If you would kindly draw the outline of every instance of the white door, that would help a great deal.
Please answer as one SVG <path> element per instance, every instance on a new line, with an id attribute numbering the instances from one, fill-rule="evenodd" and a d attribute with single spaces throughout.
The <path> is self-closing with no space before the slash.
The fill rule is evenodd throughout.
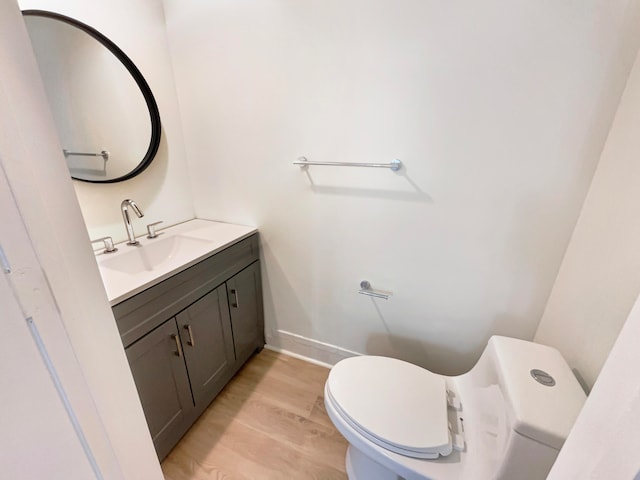
<path id="1" fill-rule="evenodd" d="M 0 167 L 0 463 L 2 471 L 0 477 L 15 480 L 45 479 L 50 480 L 85 480 L 103 478 L 96 466 L 92 467 L 92 452 L 83 441 L 83 434 L 78 425 L 74 426 L 75 415 L 70 405 L 65 406 L 65 387 L 59 381 L 57 370 L 68 366 L 51 364 L 47 348 L 71 348 L 64 334 L 57 337 L 48 336 L 47 340 L 56 345 L 46 345 L 38 333 L 38 324 L 48 322 L 47 330 L 51 331 L 51 322 L 60 322 L 59 332 L 65 332 L 61 321 L 14 201 L 3 171 Z"/>

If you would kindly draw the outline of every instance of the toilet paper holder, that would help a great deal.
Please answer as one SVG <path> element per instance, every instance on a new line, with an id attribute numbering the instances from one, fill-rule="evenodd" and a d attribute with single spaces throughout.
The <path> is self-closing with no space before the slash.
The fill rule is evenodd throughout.
<path id="1" fill-rule="evenodd" d="M 392 294 L 391 292 L 383 291 L 371 288 L 370 282 L 366 280 L 362 280 L 360 283 L 360 289 L 358 292 L 359 294 L 366 295 L 371 297 L 383 299 L 387 301 Z"/>

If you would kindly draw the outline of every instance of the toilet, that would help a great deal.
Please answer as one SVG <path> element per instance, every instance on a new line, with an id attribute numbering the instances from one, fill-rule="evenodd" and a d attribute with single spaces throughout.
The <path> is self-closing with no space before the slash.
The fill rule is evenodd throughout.
<path id="1" fill-rule="evenodd" d="M 337 363 L 331 370 L 325 385 L 325 407 L 332 422 L 349 443 L 346 456 L 346 470 L 350 480 L 394 480 L 505 479 L 545 479 L 553 463 L 586 399 L 586 395 L 560 353 L 554 348 L 508 337 L 492 336 L 476 365 L 468 373 L 454 377 L 438 375 L 415 365 L 389 357 L 363 356 L 348 358 Z"/>

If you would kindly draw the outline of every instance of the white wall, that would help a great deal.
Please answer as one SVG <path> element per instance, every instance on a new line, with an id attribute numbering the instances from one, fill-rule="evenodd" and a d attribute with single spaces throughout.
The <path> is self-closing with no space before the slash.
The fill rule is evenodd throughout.
<path id="1" fill-rule="evenodd" d="M 158 154 L 150 167 L 137 177 L 124 182 L 98 185 L 74 181 L 74 186 L 91 239 L 109 235 L 118 241 L 124 240 L 126 235 L 120 211 L 120 202 L 126 198 L 133 198 L 145 212 L 144 219 L 134 219 L 134 228 L 137 234 L 145 232 L 145 225 L 160 220 L 170 225 L 194 218 L 193 200 L 190 192 L 183 136 L 168 48 L 162 5 L 156 0 L 88 2 L 80 0 L 19 0 L 20 9 L 44 9 L 72 17 L 95 28 L 109 38 L 125 52 L 137 66 L 147 81 L 158 104 L 162 123 L 162 138 Z"/>
<path id="2" fill-rule="evenodd" d="M 640 163 L 637 156 L 640 151 L 640 136 L 637 129 L 640 124 L 640 57 L 637 58 L 590 189 L 536 335 L 535 341 L 555 346 L 561 351 L 569 363 L 585 381 L 588 386 L 593 385 L 640 290 Z"/>
<path id="3" fill-rule="evenodd" d="M 197 216 L 258 226 L 262 232 L 267 335 L 270 343 L 307 353 L 324 349 L 340 356 L 343 349 L 402 357 L 444 373 L 459 373 L 472 365 L 492 333 L 532 339 L 597 162 L 637 48 L 638 1 L 542 2 L 441 2 L 418 0 L 308 0 L 304 1 L 242 0 L 227 1 L 163 0 L 188 155 Z M 306 175 L 290 163 L 301 155 L 320 161 L 386 162 L 399 157 L 407 167 L 400 175 L 384 170 L 313 168 Z M 373 301 L 355 293 L 361 279 L 368 279 L 375 288 L 394 291 L 391 301 Z"/>
<path id="4" fill-rule="evenodd" d="M 548 477 L 549 480 L 581 480 L 640 479 L 640 431 L 637 426 L 640 415 L 640 371 L 637 367 L 640 363 L 640 351 L 637 346 L 640 336 L 640 301 L 637 300 L 616 341 L 597 381 L 554 465 Z"/>
<path id="5" fill-rule="evenodd" d="M 23 314 L 41 318 L 50 311 L 56 312 L 64 323 L 64 328 L 44 317 L 40 325 L 43 338 L 56 365 L 64 366 L 59 373 L 91 444 L 100 455 L 106 478 L 155 479 L 162 476 L 116 325 L 104 291 L 72 185 L 67 172 L 25 27 L 15 0 L 0 0 L 0 97 L 0 165 L 5 172 L 30 239 L 21 242 L 25 251 L 32 247 L 40 264 L 16 267 L 15 278 L 23 284 L 22 293 Z M 19 447 L 13 438 L 5 437 L 8 431 L 1 431 L 2 448 L 9 452 Z M 13 225 L 2 224 L 2 240 L 14 237 Z M 41 285 L 30 284 L 26 281 L 38 272 L 43 278 Z M 20 362 L 20 358 L 4 357 L 3 362 Z M 20 408 L 2 404 L 19 416 Z M 44 462 L 46 451 L 31 460 Z M 51 290 L 53 297 L 47 304 L 43 301 Z M 109 451 L 116 460 L 115 466 L 110 462 Z M 68 338 L 67 342 L 58 340 L 60 334 Z M 50 451 L 54 453 L 59 445 L 52 445 Z M 44 423 L 42 429 L 51 428 L 50 424 Z"/>

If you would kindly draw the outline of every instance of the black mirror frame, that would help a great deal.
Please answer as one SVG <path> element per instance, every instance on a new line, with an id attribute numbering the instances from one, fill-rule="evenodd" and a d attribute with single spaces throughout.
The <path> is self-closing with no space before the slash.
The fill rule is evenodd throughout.
<path id="1" fill-rule="evenodd" d="M 75 180 L 92 183 L 113 183 L 127 180 L 139 174 L 149 166 L 158 151 L 161 135 L 161 122 L 158 107 L 150 87 L 137 67 L 125 53 L 114 43 L 108 38 L 92 27 L 77 20 L 67 16 L 49 11 L 29 9 L 21 11 L 24 16 L 39 16 L 54 19 L 71 25 L 83 31 L 104 45 L 125 67 L 129 72 L 140 89 L 148 108 L 151 124 L 151 137 L 149 146 L 145 155 L 142 160 L 135 168 L 125 175 L 110 180 L 90 180 L 72 177 Z"/>

